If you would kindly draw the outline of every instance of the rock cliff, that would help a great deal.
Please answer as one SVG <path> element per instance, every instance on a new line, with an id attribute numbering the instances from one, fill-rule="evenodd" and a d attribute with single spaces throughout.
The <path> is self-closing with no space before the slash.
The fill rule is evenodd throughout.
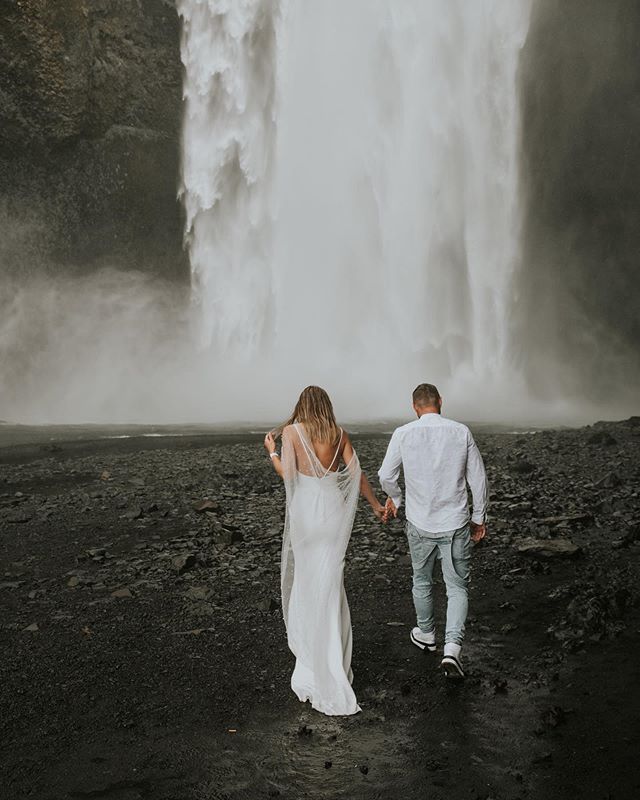
<path id="1" fill-rule="evenodd" d="M 0 5 L 0 217 L 6 233 L 0 246 L 0 258 L 6 273 L 45 269 L 54 272 L 64 269 L 90 270 L 100 266 L 147 270 L 168 277 L 183 277 L 188 269 L 182 246 L 182 214 L 176 195 L 179 167 L 182 68 L 179 53 L 179 20 L 173 3 L 168 0 L 4 0 Z"/>

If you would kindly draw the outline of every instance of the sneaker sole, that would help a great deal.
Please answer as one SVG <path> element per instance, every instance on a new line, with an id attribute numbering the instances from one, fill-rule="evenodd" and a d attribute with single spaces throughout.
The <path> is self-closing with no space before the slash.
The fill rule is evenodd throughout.
<path id="1" fill-rule="evenodd" d="M 422 650 L 427 650 L 430 652 L 435 652 L 437 648 L 436 647 L 436 643 L 430 644 L 421 641 L 414 637 L 413 632 L 410 632 L 410 639 L 412 643 Z"/>
<path id="2" fill-rule="evenodd" d="M 440 665 L 444 672 L 444 674 L 447 679 L 462 680 L 465 676 L 464 672 L 459 662 L 452 656 L 446 656 L 442 661 Z"/>

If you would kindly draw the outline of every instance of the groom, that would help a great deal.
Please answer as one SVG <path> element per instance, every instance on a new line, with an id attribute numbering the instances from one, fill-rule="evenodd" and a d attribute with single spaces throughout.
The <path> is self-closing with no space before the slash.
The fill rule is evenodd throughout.
<path id="1" fill-rule="evenodd" d="M 432 575 L 436 559 L 440 559 L 448 596 L 444 653 L 441 665 L 447 677 L 464 678 L 461 651 L 467 613 L 471 541 L 477 542 L 486 536 L 485 518 L 488 494 L 486 475 L 481 455 L 468 428 L 464 425 L 441 416 L 442 400 L 436 386 L 424 383 L 413 391 L 413 406 L 418 419 L 394 430 L 379 475 L 381 487 L 388 495 L 385 521 L 391 514 L 395 517 L 403 499 L 397 480 L 402 466 L 406 490 L 406 525 L 413 570 L 413 596 L 418 625 L 410 632 L 411 641 L 421 650 L 436 651 L 435 628 L 432 595 Z M 469 520 L 466 482 L 470 486 L 473 498 L 473 512 Z"/>

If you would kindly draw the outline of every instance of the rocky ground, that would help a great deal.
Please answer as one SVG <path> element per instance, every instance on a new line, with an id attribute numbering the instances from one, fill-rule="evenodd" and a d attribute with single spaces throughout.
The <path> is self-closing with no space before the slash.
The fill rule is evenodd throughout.
<path id="1" fill-rule="evenodd" d="M 18 445 L 0 449 L 0 713 L 2 798 L 145 800 L 190 800 L 252 798 L 460 798 L 506 800 L 530 798 L 636 798 L 640 793 L 639 744 L 638 587 L 640 544 L 640 418 L 625 422 L 521 435 L 477 433 L 491 481 L 490 537 L 475 549 L 466 659 L 468 678 L 460 687 L 447 685 L 437 669 L 438 659 L 422 654 L 407 641 L 413 620 L 407 547 L 400 522 L 381 528 L 365 506 L 359 511 L 349 552 L 346 579 L 353 619 L 355 688 L 363 713 L 350 718 L 326 718 L 299 703 L 287 686 L 293 663 L 286 644 L 278 598 L 280 536 L 284 493 L 256 437 L 196 436 Z M 384 452 L 387 436 L 355 437 L 362 464 L 372 477 Z"/>

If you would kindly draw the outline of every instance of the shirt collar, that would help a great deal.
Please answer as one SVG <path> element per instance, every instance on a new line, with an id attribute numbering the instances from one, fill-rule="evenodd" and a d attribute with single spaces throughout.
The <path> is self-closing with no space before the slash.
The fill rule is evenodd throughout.
<path id="1" fill-rule="evenodd" d="M 428 413 L 422 415 L 417 421 L 421 424 L 429 424 L 434 419 L 438 420 L 442 418 L 440 414 L 434 412 Z"/>

